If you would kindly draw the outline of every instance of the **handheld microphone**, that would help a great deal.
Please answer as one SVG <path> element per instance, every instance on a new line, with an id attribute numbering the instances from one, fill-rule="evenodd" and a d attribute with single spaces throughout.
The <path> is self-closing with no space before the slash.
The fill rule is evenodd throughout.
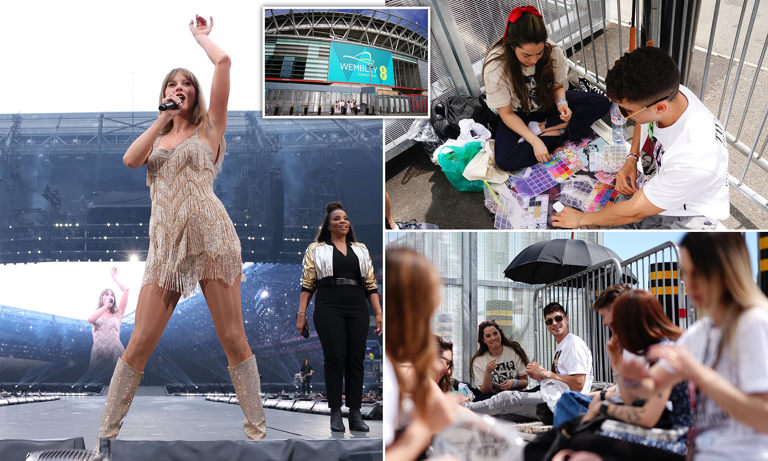
<path id="1" fill-rule="evenodd" d="M 166 102 L 159 105 L 158 110 L 161 111 L 172 110 L 178 108 L 178 103 L 177 105 L 176 101 L 171 100 L 171 101 Z M 183 95 L 178 95 L 179 99 L 182 101 L 185 99 Z"/>

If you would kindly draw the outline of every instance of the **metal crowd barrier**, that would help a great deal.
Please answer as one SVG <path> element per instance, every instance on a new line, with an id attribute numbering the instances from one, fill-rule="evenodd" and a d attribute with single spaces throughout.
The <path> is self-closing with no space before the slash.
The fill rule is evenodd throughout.
<path id="1" fill-rule="evenodd" d="M 641 27 L 630 28 L 629 41 L 624 40 L 628 17 L 632 17 L 639 26 L 641 15 L 646 19 L 643 37 L 657 44 L 663 44 L 683 71 L 683 83 L 693 87 L 697 82 L 688 82 L 697 27 L 700 19 L 698 14 L 702 2 L 695 0 L 650 0 L 634 2 L 633 11 L 622 11 L 621 1 L 571 0 L 502 1 L 474 2 L 470 0 L 386 0 L 387 6 L 431 6 L 431 105 L 455 94 L 478 95 L 483 91 L 482 60 L 490 46 L 503 34 L 504 19 L 512 8 L 532 3 L 542 12 L 551 39 L 572 54 L 567 64 L 575 72 L 604 90 L 605 74 L 614 61 L 634 45 L 641 46 Z M 768 43 L 768 33 L 762 41 L 752 37 L 761 0 L 743 2 L 728 62 L 728 66 L 717 107 L 709 105 L 726 130 L 726 139 L 730 146 L 745 156 L 746 160 L 742 170 L 729 175 L 729 185 L 768 212 L 768 201 L 762 191 L 747 185 L 745 179 L 753 163 L 768 173 L 768 160 L 764 156 L 768 143 L 768 136 L 764 136 L 768 119 L 768 96 L 756 91 L 757 80 L 761 74 Z M 385 149 L 387 161 L 415 143 L 404 138 L 413 119 L 385 121 Z M 716 29 L 721 20 L 720 0 L 715 1 L 702 73 L 699 97 L 703 100 L 707 86 L 712 55 L 723 57 L 713 50 Z M 744 97 L 742 77 L 748 48 L 762 45 L 762 50 L 753 77 L 739 117 L 735 106 L 736 96 Z M 610 8 L 615 8 L 619 28 L 618 47 L 610 46 L 605 32 L 611 19 Z M 754 138 L 742 138 L 744 126 L 758 127 Z M 765 182 L 764 172 L 758 172 L 757 182 Z M 641 11 L 641 4 L 648 6 L 650 11 Z M 737 127 L 728 131 L 737 120 Z M 663 13 L 671 10 L 671 17 Z M 602 29 L 602 38 L 597 36 Z"/>
<path id="2" fill-rule="evenodd" d="M 684 286 L 678 270 L 679 250 L 675 243 L 668 242 L 648 250 L 622 262 L 612 259 L 594 265 L 576 274 L 539 288 L 534 292 L 534 330 L 535 346 L 533 359 L 548 369 L 552 362 L 556 346 L 554 339 L 544 326 L 544 320 L 541 310 L 551 302 L 558 302 L 566 308 L 569 319 L 569 330 L 584 340 L 592 352 L 594 377 L 596 381 L 613 382 L 605 346 L 609 333 L 608 328 L 602 326 L 600 315 L 591 310 L 592 304 L 602 290 L 615 283 L 626 283 L 636 288 L 646 290 L 657 296 L 666 314 L 684 331 L 695 319 L 695 312 L 684 292 Z"/>
<path id="3" fill-rule="evenodd" d="M 556 348 L 555 340 L 545 327 L 542 309 L 551 302 L 557 302 L 565 307 L 569 320 L 570 331 L 584 340 L 592 352 L 594 377 L 596 381 L 611 381 L 610 369 L 605 349 L 605 343 L 608 338 L 608 329 L 602 326 L 599 316 L 591 310 L 592 303 L 598 294 L 610 285 L 620 282 L 623 278 L 621 263 L 616 259 L 609 259 L 568 277 L 539 288 L 534 292 L 534 328 L 535 346 L 533 359 L 549 370 Z"/>

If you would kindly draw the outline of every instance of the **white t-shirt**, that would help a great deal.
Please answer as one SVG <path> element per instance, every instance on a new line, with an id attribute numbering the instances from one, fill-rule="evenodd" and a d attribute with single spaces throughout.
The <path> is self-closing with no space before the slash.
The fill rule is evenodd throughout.
<path id="1" fill-rule="evenodd" d="M 384 412 L 383 419 L 383 434 L 385 446 L 389 446 L 394 440 L 397 423 L 399 416 L 399 387 L 396 375 L 392 364 L 385 354 L 384 358 L 383 381 L 384 385 L 383 394 L 383 407 Z"/>
<path id="2" fill-rule="evenodd" d="M 569 333 L 556 347 L 555 354 L 551 370 L 560 375 L 586 375 L 584 384 L 580 392 L 586 394 L 590 392 L 593 380 L 592 354 L 589 348 L 584 341 L 573 333 Z"/>
<path id="3" fill-rule="evenodd" d="M 656 174 L 643 187 L 644 195 L 656 206 L 665 210 L 659 214 L 670 216 L 694 216 L 699 215 L 718 220 L 726 220 L 729 215 L 728 154 L 724 131 L 718 120 L 688 88 L 680 84 L 680 90 L 688 100 L 688 106 L 680 118 L 670 126 L 661 129 L 655 123 L 652 129 L 656 144 L 654 148 L 648 137 L 648 124 L 642 125 L 643 168 L 648 172 Z"/>
<path id="4" fill-rule="evenodd" d="M 697 435 L 695 457 L 696 461 L 707 460 L 738 459 L 745 460 L 768 460 L 768 434 L 760 433 L 754 429 L 734 419 L 722 410 L 715 402 L 704 394 L 700 394 L 693 422 Z M 768 311 L 760 308 L 751 308 L 741 316 L 730 347 L 725 347 L 715 370 L 728 381 L 746 393 L 768 393 Z M 715 360 L 721 336 L 721 330 L 715 326 L 709 317 L 697 322 L 680 337 L 678 343 L 686 346 L 692 354 L 706 365 L 711 366 Z"/>
<path id="5" fill-rule="evenodd" d="M 485 66 L 483 78 L 486 86 L 487 102 L 490 108 L 496 109 L 511 105 L 514 111 L 521 111 L 519 97 L 515 92 L 510 79 L 506 76 L 506 64 L 501 60 L 495 60 Z M 549 40 L 548 42 L 552 46 L 550 57 L 553 63 L 554 81 L 555 85 L 559 85 L 566 89 L 568 88 L 567 69 L 565 54 L 561 48 Z M 541 106 L 541 102 L 536 100 L 536 94 L 537 82 L 535 78 L 536 67 L 521 67 L 528 91 L 529 107 L 530 112 L 538 110 Z M 503 53 L 501 47 L 497 47 L 490 50 L 486 58 L 486 62 Z"/>
<path id="6" fill-rule="evenodd" d="M 497 367 L 492 373 L 492 384 L 495 392 L 499 391 L 499 384 L 509 379 L 516 379 L 527 374 L 522 358 L 516 354 L 511 347 L 503 345 L 501 355 L 496 360 Z M 489 351 L 474 359 L 472 372 L 475 385 L 479 387 L 482 384 L 486 367 L 490 361 L 494 359 Z"/>

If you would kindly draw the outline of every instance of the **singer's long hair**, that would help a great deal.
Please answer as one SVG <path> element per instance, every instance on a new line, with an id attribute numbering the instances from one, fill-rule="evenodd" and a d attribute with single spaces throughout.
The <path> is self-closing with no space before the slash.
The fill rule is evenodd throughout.
<path id="1" fill-rule="evenodd" d="M 177 73 L 181 73 L 185 78 L 190 80 L 195 90 L 195 103 L 192 109 L 192 123 L 196 128 L 208 120 L 206 106 L 204 96 L 201 91 L 199 82 L 195 75 L 187 69 L 183 68 L 174 68 L 165 77 L 162 84 L 158 103 L 162 103 L 165 96 L 165 90 L 169 82 Z M 164 135 L 170 132 L 173 126 L 172 119 L 161 131 L 160 135 Z M 219 152 L 222 153 L 226 150 L 226 143 L 223 135 L 219 147 Z"/>
<path id="2" fill-rule="evenodd" d="M 111 293 L 113 300 L 114 300 L 111 307 L 110 305 L 110 313 L 114 314 L 116 311 L 117 307 L 116 302 L 117 304 L 117 300 L 114 291 L 111 289 L 107 288 L 102 291 L 99 296 L 98 307 L 99 308 L 103 307 L 102 298 L 103 300 L 103 295 L 107 293 Z"/>

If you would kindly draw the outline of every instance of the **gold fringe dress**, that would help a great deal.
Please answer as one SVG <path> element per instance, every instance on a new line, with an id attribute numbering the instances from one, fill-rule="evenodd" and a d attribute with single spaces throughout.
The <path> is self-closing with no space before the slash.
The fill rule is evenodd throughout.
<path id="1" fill-rule="evenodd" d="M 220 279 L 231 285 L 242 272 L 241 245 L 232 222 L 224 206 L 213 191 L 213 182 L 221 167 L 224 154 L 220 154 L 218 161 L 214 162 L 215 155 L 208 144 L 198 137 L 197 128 L 193 135 L 170 150 L 157 147 L 161 137 L 156 140 L 147 162 L 147 184 L 150 188 L 151 210 L 149 229 L 150 242 L 142 285 L 153 283 L 167 290 L 182 293 L 182 297 L 187 297 L 193 292 L 200 279 Z"/>

